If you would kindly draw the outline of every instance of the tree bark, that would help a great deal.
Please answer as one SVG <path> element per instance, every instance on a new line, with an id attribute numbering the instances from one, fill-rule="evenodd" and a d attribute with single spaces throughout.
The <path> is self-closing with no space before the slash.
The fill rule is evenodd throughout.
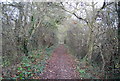
<path id="1" fill-rule="evenodd" d="M 119 0 L 118 5 L 117 11 L 118 15 L 118 41 L 120 41 L 120 2 Z M 120 50 L 120 43 L 118 42 L 119 43 L 118 46 L 118 50 Z M 118 51 L 118 53 L 119 53 L 119 52 Z"/>

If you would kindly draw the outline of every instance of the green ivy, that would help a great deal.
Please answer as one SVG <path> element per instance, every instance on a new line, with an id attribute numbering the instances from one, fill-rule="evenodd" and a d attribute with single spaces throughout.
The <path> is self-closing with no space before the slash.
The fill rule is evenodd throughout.
<path id="1" fill-rule="evenodd" d="M 43 53 L 42 49 L 36 50 L 31 51 L 33 52 L 29 52 L 29 56 L 26 56 L 22 57 L 21 66 L 20 65 L 17 69 L 18 75 L 15 77 L 13 78 L 26 79 L 34 76 L 34 74 L 41 73 L 43 72 L 45 67 L 46 61 L 48 59 L 52 52 L 53 48 L 54 47 L 48 48 L 46 47 Z M 34 60 L 38 58 L 39 59 L 42 54 L 45 54 L 45 56 L 39 63 L 39 61 L 35 63 L 37 64 L 33 64 L 34 61 L 36 61 Z"/>

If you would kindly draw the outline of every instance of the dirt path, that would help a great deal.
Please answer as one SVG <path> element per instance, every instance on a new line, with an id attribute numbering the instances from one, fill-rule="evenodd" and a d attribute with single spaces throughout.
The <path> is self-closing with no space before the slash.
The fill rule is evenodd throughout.
<path id="1" fill-rule="evenodd" d="M 79 74 L 76 70 L 76 62 L 75 62 L 73 57 L 69 54 L 67 53 L 67 49 L 63 46 L 65 45 L 62 45 L 58 46 L 58 48 L 56 48 L 51 57 L 50 60 L 47 61 L 47 65 L 46 66 L 45 71 L 42 75 L 41 73 L 41 78 L 46 79 L 78 79 L 79 78 Z"/>

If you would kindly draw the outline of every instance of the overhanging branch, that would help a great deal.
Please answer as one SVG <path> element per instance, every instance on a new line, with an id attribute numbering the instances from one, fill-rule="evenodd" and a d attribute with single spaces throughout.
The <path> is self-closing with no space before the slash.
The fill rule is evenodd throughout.
<path id="1" fill-rule="evenodd" d="M 65 9 L 63 3 L 62 5 L 62 1 L 61 3 L 62 7 L 61 8 L 65 11 L 69 13 L 74 15 L 77 19 L 82 20 L 86 22 L 88 25 L 88 21 L 87 20 L 82 18 L 82 17 L 77 16 L 77 14 L 71 12 Z"/>

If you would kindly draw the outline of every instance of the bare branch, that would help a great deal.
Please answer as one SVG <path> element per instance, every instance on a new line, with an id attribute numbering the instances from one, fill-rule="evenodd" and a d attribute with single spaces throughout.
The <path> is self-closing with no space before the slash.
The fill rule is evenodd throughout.
<path id="1" fill-rule="evenodd" d="M 88 25 L 88 21 L 87 20 L 82 18 L 78 16 L 74 13 L 72 14 L 80 20 L 81 20 L 85 21 Z"/>
<path id="2" fill-rule="evenodd" d="M 101 10 L 114 3 L 115 2 L 112 2 L 108 4 L 105 3 L 107 2 L 104 2 L 102 7 L 99 9 Z"/>
<path id="3" fill-rule="evenodd" d="M 97 12 L 95 19 L 95 21 L 97 17 L 101 10 L 105 9 L 106 7 L 114 3 L 115 2 L 112 2 L 108 4 L 107 5 L 105 1 L 104 0 L 103 5 Z"/>
<path id="4" fill-rule="evenodd" d="M 77 16 L 77 14 L 71 12 L 65 9 L 63 3 L 61 2 L 62 7 L 61 8 L 65 11 L 69 13 L 74 15 L 74 16 L 80 20 L 82 20 L 86 22 L 88 25 L 88 21 L 87 20 L 82 18 L 82 17 Z"/>
<path id="5" fill-rule="evenodd" d="M 106 2 L 103 2 L 103 6 L 99 9 L 101 10 L 104 9 L 104 8 L 106 4 Z"/>

